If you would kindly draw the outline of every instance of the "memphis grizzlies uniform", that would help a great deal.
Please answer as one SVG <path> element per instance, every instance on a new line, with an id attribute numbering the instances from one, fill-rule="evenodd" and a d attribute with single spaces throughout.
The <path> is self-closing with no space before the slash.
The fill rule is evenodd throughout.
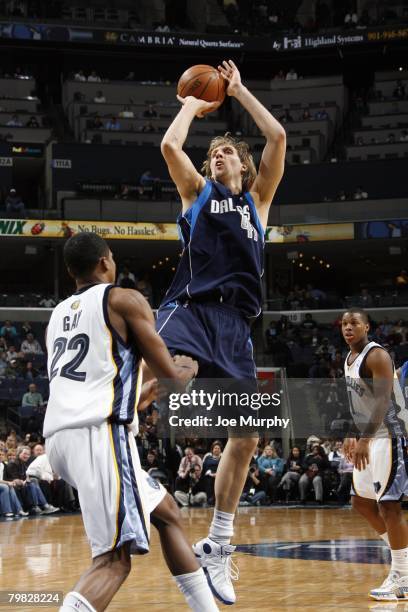
<path id="1" fill-rule="evenodd" d="M 407 439 L 408 413 L 398 379 L 394 373 L 395 378 L 389 408 L 383 421 L 379 426 L 369 445 L 369 463 L 364 470 L 359 471 L 355 468 L 353 472 L 352 494 L 379 501 L 395 501 L 401 499 L 403 495 L 408 494 L 407 455 Z M 344 368 L 351 415 L 358 430 L 362 433 L 371 418 L 375 405 L 371 381 L 362 378 L 361 373 L 368 354 L 374 348 L 385 350 L 382 346 L 375 342 L 369 342 L 349 366 L 351 351 L 347 356 Z"/>
<path id="2" fill-rule="evenodd" d="M 139 399 L 141 383 L 140 365 L 141 355 L 131 342 L 125 343 L 110 324 L 108 313 L 108 296 L 113 285 L 97 284 L 82 289 L 58 305 L 53 311 L 47 331 L 48 370 L 50 393 L 44 425 L 47 453 L 53 470 L 78 490 L 84 524 L 94 558 L 129 541 L 131 553 L 143 553 L 149 551 L 149 514 L 165 495 L 165 490 L 142 471 L 134 437 L 128 426 L 135 432 L 138 428 L 136 407 Z"/>
<path id="3" fill-rule="evenodd" d="M 184 248 L 176 274 L 158 312 L 157 327 L 171 353 L 183 353 L 198 359 L 200 377 L 254 379 L 256 375 L 250 331 L 249 320 L 258 316 L 261 312 L 264 239 L 264 231 L 258 217 L 254 202 L 249 192 L 234 194 L 219 182 L 206 180 L 205 186 L 191 207 L 177 219 Z"/>

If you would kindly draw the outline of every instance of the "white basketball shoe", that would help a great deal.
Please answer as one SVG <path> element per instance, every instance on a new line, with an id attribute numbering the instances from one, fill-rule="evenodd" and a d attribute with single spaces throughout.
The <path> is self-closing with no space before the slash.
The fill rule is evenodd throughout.
<path id="1" fill-rule="evenodd" d="M 231 605 L 235 603 L 236 597 L 232 583 L 232 580 L 238 580 L 239 574 L 239 570 L 233 561 L 231 556 L 236 547 L 232 545 L 220 545 L 209 538 L 205 538 L 193 545 L 193 550 L 196 556 L 204 570 L 209 585 L 213 593 L 220 601 L 226 605 Z"/>
<path id="2" fill-rule="evenodd" d="M 371 598 L 377 601 L 402 601 L 408 598 L 408 576 L 402 576 L 396 571 L 391 571 L 380 587 L 376 589 L 371 590 L 369 594 Z"/>

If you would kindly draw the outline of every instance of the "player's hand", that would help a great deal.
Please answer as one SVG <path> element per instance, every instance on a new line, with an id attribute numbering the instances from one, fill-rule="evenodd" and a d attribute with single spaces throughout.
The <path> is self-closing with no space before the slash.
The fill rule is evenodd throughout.
<path id="1" fill-rule="evenodd" d="M 241 78 L 240 73 L 236 65 L 231 59 L 227 61 L 223 61 L 221 65 L 218 66 L 218 69 L 224 79 L 227 81 L 228 85 L 226 91 L 227 95 L 231 96 L 235 96 L 238 92 L 242 86 Z"/>
<path id="2" fill-rule="evenodd" d="M 350 462 L 351 463 L 355 462 L 354 461 L 353 457 L 356 445 L 356 439 L 354 438 L 345 438 L 343 444 L 343 450 L 346 460 Z"/>
<path id="3" fill-rule="evenodd" d="M 353 461 L 356 469 L 360 471 L 365 469 L 369 463 L 369 448 L 370 438 L 360 438 L 355 447 L 353 455 Z"/>
<path id="4" fill-rule="evenodd" d="M 138 404 L 137 409 L 139 411 L 143 411 L 147 409 L 153 401 L 154 401 L 159 397 L 159 393 L 160 389 L 157 379 L 152 379 L 142 385 L 141 393 Z"/>
<path id="5" fill-rule="evenodd" d="M 193 108 L 196 117 L 201 118 L 206 114 L 214 111 L 218 109 L 220 105 L 220 102 L 209 102 L 200 99 L 193 96 L 187 96 L 184 98 L 178 95 L 177 94 L 177 98 L 183 106 L 187 106 Z"/>
<path id="6" fill-rule="evenodd" d="M 197 375 L 198 371 L 198 362 L 194 360 L 190 357 L 183 355 L 176 355 L 172 358 L 178 370 L 179 374 L 179 378 L 185 385 L 189 382 Z"/>

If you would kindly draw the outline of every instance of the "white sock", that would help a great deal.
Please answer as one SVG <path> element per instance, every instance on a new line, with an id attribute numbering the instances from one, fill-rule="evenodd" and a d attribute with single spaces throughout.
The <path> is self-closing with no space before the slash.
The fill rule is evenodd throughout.
<path id="1" fill-rule="evenodd" d="M 73 612 L 71 611 L 80 612 L 97 612 L 95 608 L 88 602 L 84 596 L 77 592 L 69 592 L 65 597 L 63 603 L 61 608 L 60 606 L 59 612 Z"/>
<path id="2" fill-rule="evenodd" d="M 234 518 L 234 514 L 229 513 L 221 511 L 215 508 L 213 517 L 209 532 L 209 538 L 217 543 L 222 545 L 229 544 L 234 532 L 233 525 Z"/>
<path id="3" fill-rule="evenodd" d="M 183 594 L 189 607 L 196 612 L 214 612 L 218 610 L 203 570 L 204 569 L 200 568 L 194 572 L 173 577 L 180 590 Z"/>
<path id="4" fill-rule="evenodd" d="M 380 536 L 387 545 L 389 548 L 390 544 L 389 542 L 388 533 L 386 532 L 382 533 L 384 534 L 379 534 Z"/>
<path id="5" fill-rule="evenodd" d="M 392 560 L 391 571 L 397 571 L 400 575 L 404 576 L 408 576 L 408 547 L 401 549 L 395 550 L 391 549 L 391 554 Z"/>

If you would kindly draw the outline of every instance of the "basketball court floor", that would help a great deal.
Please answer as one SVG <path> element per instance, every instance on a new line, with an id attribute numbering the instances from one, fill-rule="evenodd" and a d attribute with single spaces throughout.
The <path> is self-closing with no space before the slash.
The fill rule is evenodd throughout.
<path id="1" fill-rule="evenodd" d="M 380 585 L 388 571 L 389 554 L 382 542 L 351 509 L 325 509 L 311 508 L 240 508 L 237 518 L 234 542 L 239 545 L 236 561 L 240 570 L 240 578 L 236 585 L 238 601 L 230 610 L 272 612 L 296 610 L 317 611 L 363 611 L 371 609 L 381 611 L 408 612 L 408 604 L 390 604 L 371 601 L 367 594 L 369 589 Z M 0 522 L 0 590 L 46 590 L 69 591 L 89 562 L 89 551 L 80 515 L 58 515 L 29 519 Z M 171 578 L 162 558 L 157 534 L 152 527 L 151 554 L 133 558 L 132 573 L 107 609 L 119 612 L 148 609 L 154 612 L 188 609 Z M 182 509 L 184 525 L 192 542 L 206 535 L 213 509 Z M 33 612 L 39 607 L 5 608 Z"/>

